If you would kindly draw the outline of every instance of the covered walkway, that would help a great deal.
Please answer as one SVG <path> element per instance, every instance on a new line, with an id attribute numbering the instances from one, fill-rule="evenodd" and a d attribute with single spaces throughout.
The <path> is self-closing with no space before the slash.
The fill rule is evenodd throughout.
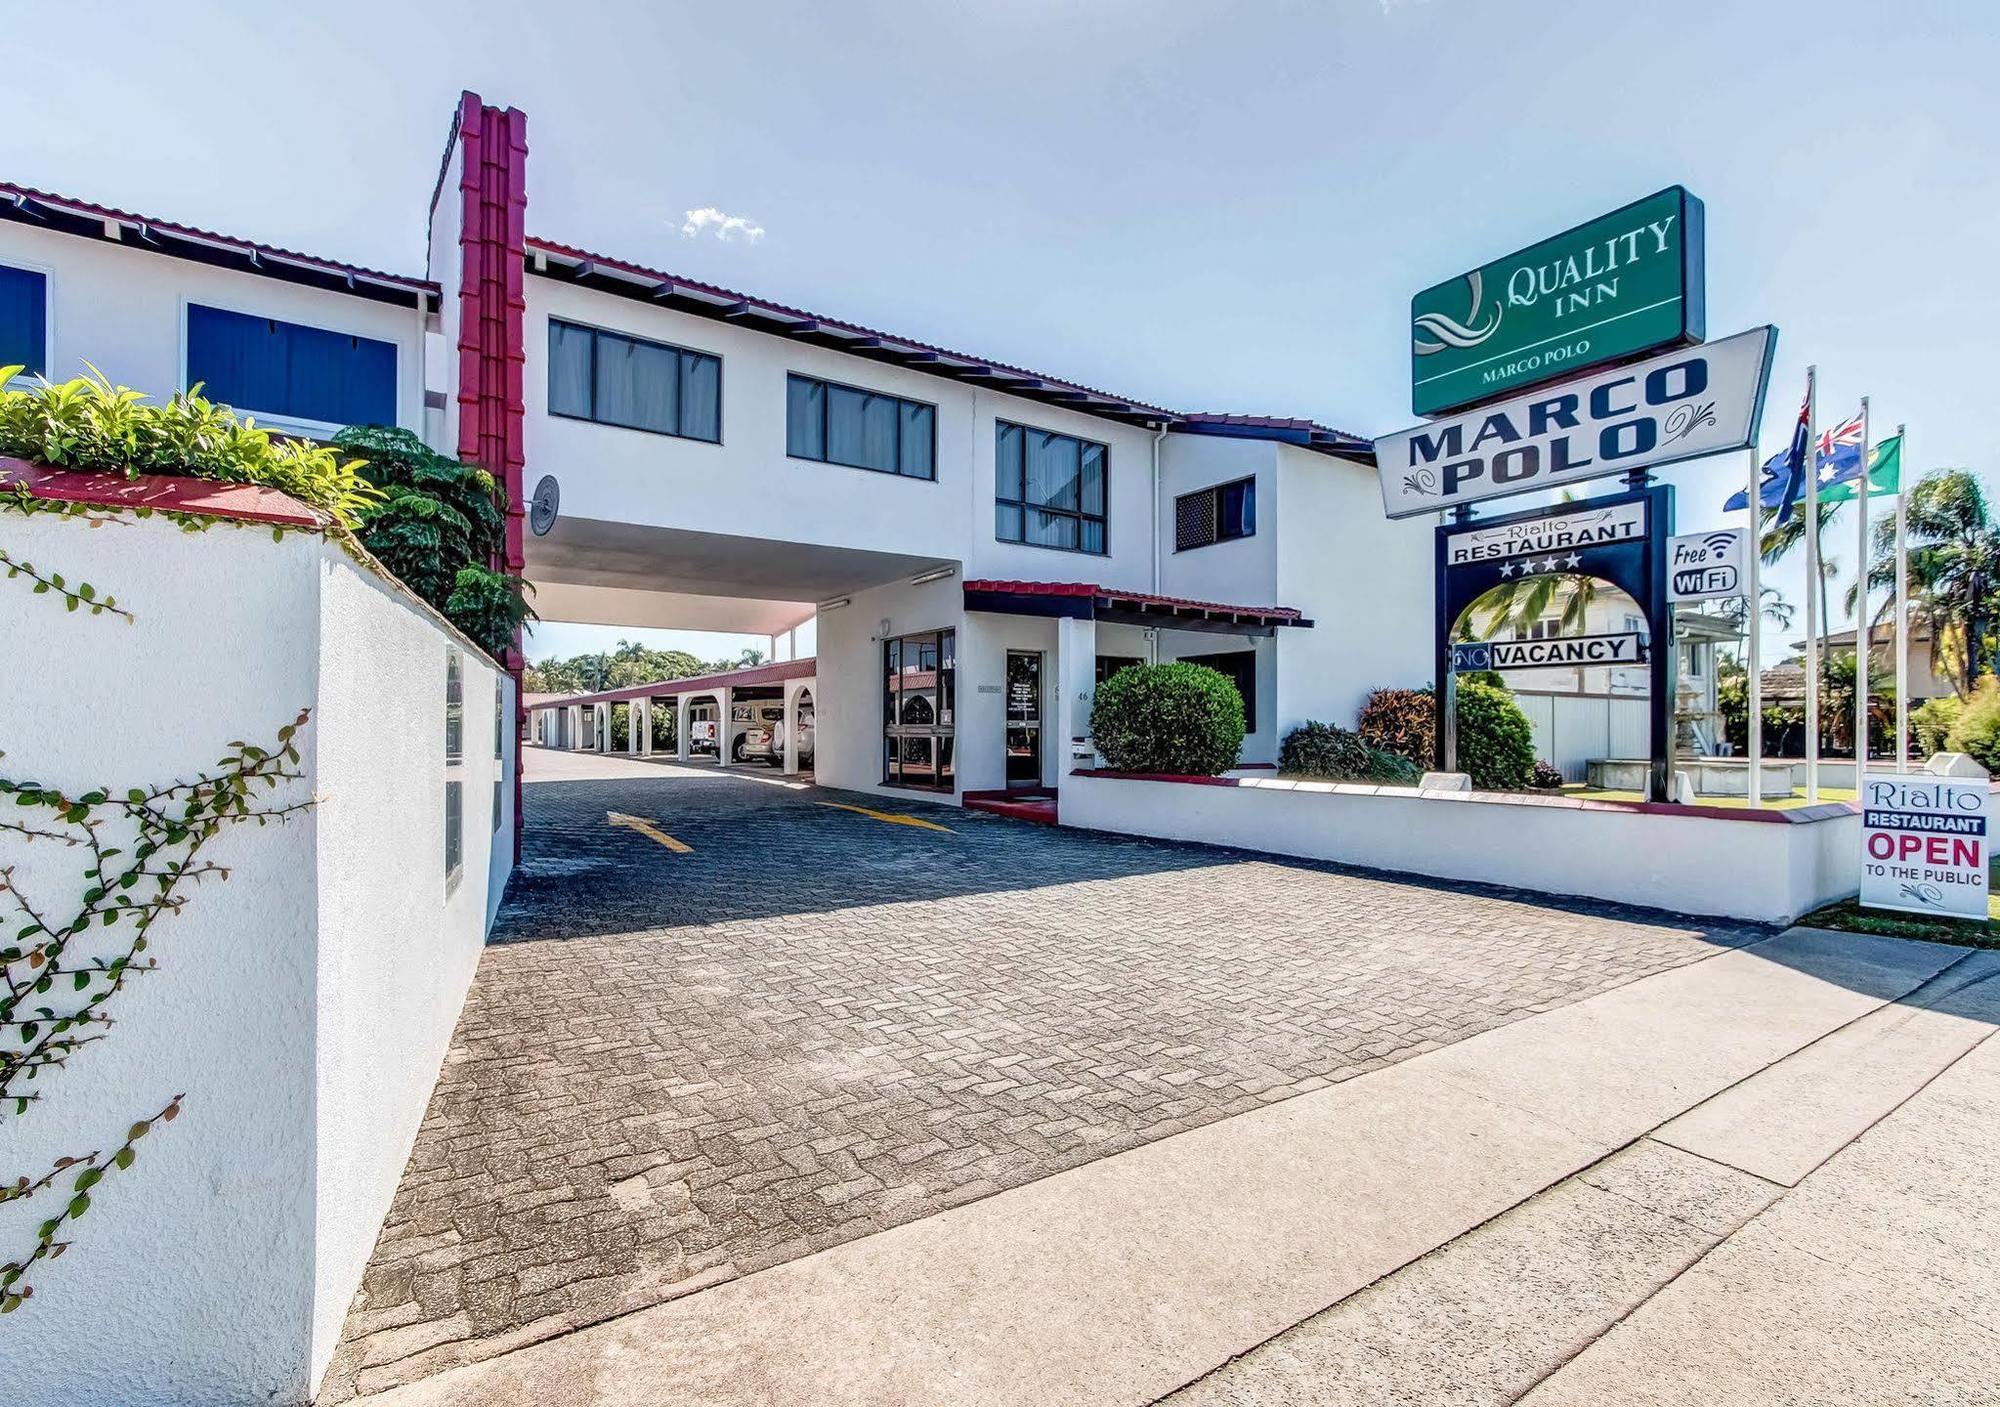
<path id="1" fill-rule="evenodd" d="M 612 710 L 618 703 L 628 706 L 627 753 L 638 758 L 654 756 L 652 712 L 656 705 L 674 710 L 674 758 L 686 763 L 709 751 L 720 764 L 737 760 L 731 745 L 744 726 L 763 726 L 759 717 L 737 718 L 739 697 L 755 712 L 757 703 L 778 702 L 782 706 L 783 773 L 794 775 L 810 764 L 810 743 L 817 677 L 815 659 L 809 657 L 693 677 L 535 701 L 528 704 L 528 741 L 542 747 L 609 754 L 615 750 Z"/>

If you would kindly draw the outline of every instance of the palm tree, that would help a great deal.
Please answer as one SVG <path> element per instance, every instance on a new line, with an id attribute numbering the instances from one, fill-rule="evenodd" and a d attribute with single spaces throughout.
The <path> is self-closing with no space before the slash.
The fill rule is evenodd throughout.
<path id="1" fill-rule="evenodd" d="M 1930 628 L 1933 669 L 1944 663 L 1960 696 L 1967 696 L 1980 675 L 1996 666 L 1988 635 L 2000 621 L 2000 526 L 1995 525 L 1977 477 L 1965 469 L 1934 471 L 1909 490 L 1905 509 L 1908 573 L 1913 618 Z M 1894 586 L 1894 523 L 1892 517 L 1878 526 L 1874 539 L 1875 559 L 1868 570 L 1871 586 Z"/>
<path id="2" fill-rule="evenodd" d="M 1774 586 L 1760 585 L 1760 598 L 1762 602 L 1762 615 L 1782 631 L 1790 630 L 1797 610 Z M 1730 623 L 1738 630 L 1746 629 L 1748 616 L 1747 597 L 1733 597 L 1713 611 L 1717 617 Z"/>

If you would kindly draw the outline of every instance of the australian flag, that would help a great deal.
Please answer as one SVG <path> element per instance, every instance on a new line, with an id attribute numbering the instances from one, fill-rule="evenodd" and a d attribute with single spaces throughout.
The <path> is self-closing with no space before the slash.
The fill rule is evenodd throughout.
<path id="1" fill-rule="evenodd" d="M 1789 448 L 1769 458 L 1762 467 L 1759 494 L 1759 508 L 1777 510 L 1780 526 L 1788 521 L 1795 505 L 1806 489 L 1805 465 L 1809 432 L 1809 411 L 1812 399 L 1811 379 L 1809 375 L 1808 391 L 1802 402 Z M 1748 489 L 1735 494 L 1725 504 L 1725 511 L 1742 511 L 1747 505 Z M 1821 437 L 1824 444 L 1831 437 Z"/>

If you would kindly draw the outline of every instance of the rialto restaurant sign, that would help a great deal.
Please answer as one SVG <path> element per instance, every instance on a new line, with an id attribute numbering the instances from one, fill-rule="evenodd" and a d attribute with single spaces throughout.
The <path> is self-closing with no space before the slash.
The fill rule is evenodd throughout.
<path id="1" fill-rule="evenodd" d="M 1668 347 L 1700 342 L 1704 336 L 1703 206 L 1693 195 L 1677 185 L 1415 294 L 1412 304 L 1413 413 L 1427 416 L 1498 397 L 1538 384 Z"/>
<path id="2" fill-rule="evenodd" d="M 1374 444 L 1386 516 L 1405 517 L 1746 448 L 1760 416 L 1776 334 L 1768 325 L 1712 343 L 1682 349 L 1382 437 Z"/>
<path id="3" fill-rule="evenodd" d="M 1634 542 L 1645 538 L 1647 525 L 1645 504 L 1627 503 L 1601 508 L 1568 508 L 1528 520 L 1471 529 L 1447 535 L 1446 558 L 1447 566 L 1464 566 L 1519 557 L 1572 553 L 1589 548 Z"/>

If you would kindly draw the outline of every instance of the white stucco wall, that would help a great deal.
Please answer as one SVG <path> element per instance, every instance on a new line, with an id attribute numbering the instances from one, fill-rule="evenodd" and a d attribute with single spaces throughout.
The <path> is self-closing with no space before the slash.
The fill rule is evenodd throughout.
<path id="1" fill-rule="evenodd" d="M 319 723 L 316 739 L 318 876 L 315 1209 L 312 1378 L 323 1372 L 407 1159 L 511 864 L 511 755 L 495 758 L 495 692 L 513 686 L 491 661 L 445 632 L 401 591 L 328 548 L 319 557 Z M 449 886 L 444 869 L 445 681 L 448 652 L 463 663 L 462 866 Z M 501 779 L 502 829 L 492 827 L 494 780 Z"/>
<path id="2" fill-rule="evenodd" d="M 185 386 L 186 305 L 190 302 L 393 342 L 397 349 L 397 421 L 406 428 L 422 428 L 421 312 L 411 303 L 400 306 L 364 297 L 318 289 L 247 271 L 240 272 L 164 255 L 130 243 L 112 243 L 8 222 L 0 225 L 0 263 L 41 271 L 48 278 L 48 323 L 52 346 L 49 379 L 59 381 L 86 374 L 88 361 L 111 380 L 163 401 Z"/>
<path id="3" fill-rule="evenodd" d="M 1063 780 L 1061 822 L 1075 827 L 1214 844 L 1382 869 L 1770 923 L 1788 923 L 1814 908 L 1854 892 L 1858 884 L 1859 816 L 1852 812 L 1811 822 L 1725 819 L 1502 802 L 1447 794 L 1253 779 L 1225 786 L 1073 775 Z"/>
<path id="4" fill-rule="evenodd" d="M 1280 629 L 1277 644 L 1279 736 L 1311 718 L 1351 728 L 1369 692 L 1381 686 L 1428 686 L 1433 677 L 1433 568 L 1429 519 L 1390 521 L 1383 516 L 1378 483 L 1371 469 L 1289 446 L 1278 447 L 1278 569 L 1282 604 L 1299 608 L 1315 623 L 1312 629 Z"/>
<path id="5" fill-rule="evenodd" d="M 134 1168 L 106 1177 L 62 1260 L 37 1266 L 34 1299 L 0 1328 L 0 1400 L 17 1407 L 63 1404 L 304 1402 L 325 1359 L 406 1156 L 474 962 L 488 912 L 493 670 L 467 652 L 465 877 L 449 902 L 438 881 L 445 628 L 317 536 L 220 525 L 193 535 L 162 519 L 122 519 L 94 530 L 52 515 L 0 515 L 0 541 L 12 554 L 114 595 L 136 621 L 67 613 L 52 599 L 0 582 L 0 638 L 28 668 L 0 669 L 0 769 L 77 792 L 171 781 L 210 768 L 232 739 L 265 744 L 305 706 L 314 714 L 298 739 L 305 778 L 285 794 L 320 802 L 286 824 L 229 826 L 203 855 L 231 867 L 230 881 L 201 883 L 182 912 L 155 925 L 149 952 L 161 965 L 114 999 L 115 1028 L 37 1083 L 47 1102 L 0 1118 L 0 1176 L 40 1175 L 57 1157 L 116 1146 L 128 1124 L 185 1092 L 183 1116 L 144 1140 Z M 17 863 L 24 885 L 81 887 L 71 852 L 0 841 L 0 863 Z M 0 1247 L 26 1248 L 54 1192 L 0 1210 Z"/>
<path id="6" fill-rule="evenodd" d="M 965 618 L 962 587 L 957 577 L 915 585 L 902 583 L 854 593 L 849 605 L 818 612 L 815 707 L 815 777 L 822 785 L 903 795 L 906 791 L 882 786 L 884 680 L 881 641 L 886 637 L 940 629 L 959 630 L 959 705 L 963 709 L 965 692 L 963 660 Z"/>
<path id="7" fill-rule="evenodd" d="M 1281 600 L 1278 567 L 1280 492 L 1277 467 L 1279 446 L 1275 442 L 1190 434 L 1169 434 L 1163 443 L 1160 521 L 1162 594 L 1247 606 L 1300 605 L 1292 600 Z M 1176 551 L 1176 499 L 1181 495 L 1247 478 L 1256 479 L 1256 531 L 1252 536 Z"/>
<path id="8" fill-rule="evenodd" d="M 1044 404 L 544 277 L 529 277 L 526 284 L 524 399 L 526 460 L 530 482 L 548 472 L 561 481 L 563 516 L 854 548 L 965 562 L 967 575 L 1099 582 L 1143 589 L 1150 579 L 1150 434 L 1144 430 Z M 722 441 L 718 444 L 548 415 L 548 320 L 553 317 L 716 355 L 722 359 Z M 993 476 L 995 421 L 1001 419 L 1093 440 L 1110 446 L 1109 555 L 1097 556 L 995 542 Z M 926 481 L 786 456 L 786 382 L 789 371 L 899 396 L 936 406 L 936 480 Z"/>

